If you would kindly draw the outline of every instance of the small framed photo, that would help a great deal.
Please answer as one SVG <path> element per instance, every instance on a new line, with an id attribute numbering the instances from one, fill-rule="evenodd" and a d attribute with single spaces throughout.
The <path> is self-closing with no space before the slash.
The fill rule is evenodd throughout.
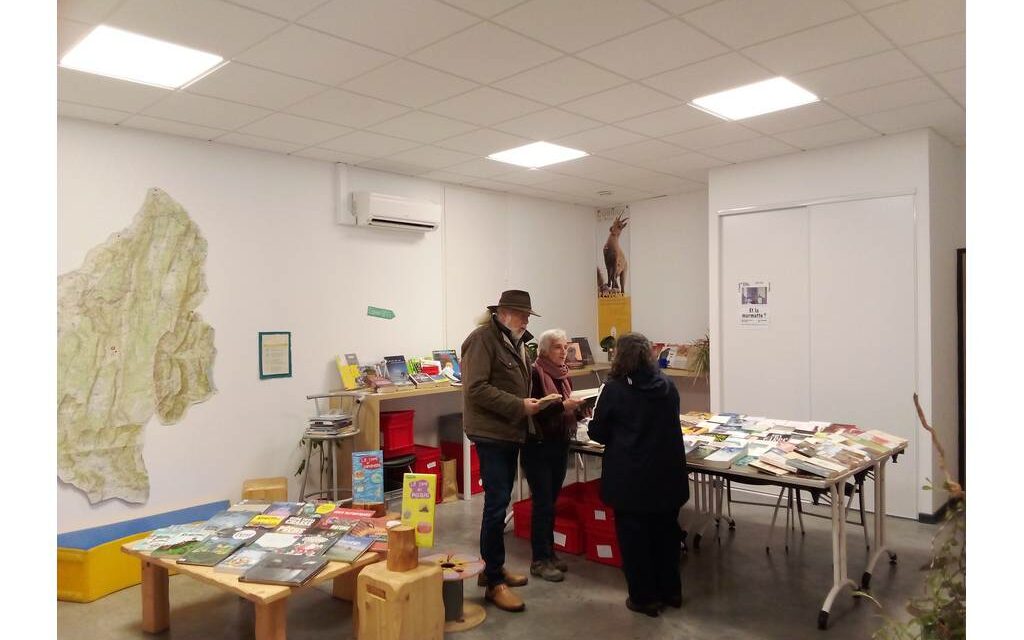
<path id="1" fill-rule="evenodd" d="M 260 379 L 292 377 L 291 338 L 291 332 L 281 331 L 259 332 L 259 375 Z"/>

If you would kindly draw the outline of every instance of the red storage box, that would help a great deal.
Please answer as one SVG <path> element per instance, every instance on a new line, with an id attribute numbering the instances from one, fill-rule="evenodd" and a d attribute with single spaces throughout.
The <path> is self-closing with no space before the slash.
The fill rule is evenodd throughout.
<path id="1" fill-rule="evenodd" d="M 380 412 L 381 448 L 385 459 L 411 454 L 415 453 L 415 446 L 413 438 L 414 426 L 414 410 Z"/>
<path id="2" fill-rule="evenodd" d="M 435 503 L 442 503 L 441 468 L 441 449 L 437 447 L 428 446 L 416 444 L 414 447 L 416 458 L 412 467 L 414 473 L 429 473 L 436 476 L 436 494 Z"/>
<path id="3" fill-rule="evenodd" d="M 456 459 L 461 470 L 463 457 L 463 447 L 461 442 L 456 442 L 442 441 L 440 447 L 442 454 L 445 459 Z M 479 461 L 475 445 L 474 443 L 470 443 L 470 455 L 471 469 L 479 469 Z"/>
<path id="4" fill-rule="evenodd" d="M 584 551 L 582 530 L 578 522 L 574 519 L 556 516 L 553 529 L 554 544 L 554 548 L 565 553 L 576 554 L 580 554 Z"/>
<path id="5" fill-rule="evenodd" d="M 615 532 L 609 533 L 587 529 L 584 534 L 585 542 L 585 555 L 588 560 L 617 567 L 622 567 L 621 555 Z"/>
<path id="6" fill-rule="evenodd" d="M 586 502 L 579 506 L 578 511 L 581 517 L 581 524 L 588 533 L 592 531 L 615 535 L 615 518 L 613 510 L 605 504 L 595 504 L 591 502 Z"/>

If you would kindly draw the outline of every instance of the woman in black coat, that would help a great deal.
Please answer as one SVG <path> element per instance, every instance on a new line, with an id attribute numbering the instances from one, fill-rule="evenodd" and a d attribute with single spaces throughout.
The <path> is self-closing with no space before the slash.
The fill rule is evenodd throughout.
<path id="1" fill-rule="evenodd" d="M 618 339 L 609 378 L 600 396 L 588 431 L 590 438 L 606 445 L 603 462 L 601 497 L 615 512 L 615 522 L 628 590 L 627 608 L 654 617 L 664 605 L 681 607 L 680 548 L 678 510 L 689 498 L 687 470 L 679 417 L 679 393 L 674 384 L 656 366 L 648 339 L 639 333 L 628 333 Z"/>

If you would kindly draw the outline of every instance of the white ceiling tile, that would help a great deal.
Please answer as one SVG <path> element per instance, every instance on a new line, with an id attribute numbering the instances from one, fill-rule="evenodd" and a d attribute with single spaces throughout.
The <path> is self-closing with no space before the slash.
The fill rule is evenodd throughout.
<path id="1" fill-rule="evenodd" d="M 174 43 L 217 54 L 225 58 L 231 58 L 286 25 L 282 20 L 217 0 L 126 0 L 104 23 Z"/>
<path id="2" fill-rule="evenodd" d="M 569 135 L 576 132 L 600 126 L 602 123 L 581 116 L 557 109 L 547 109 L 547 110 L 527 115 L 496 125 L 496 129 L 535 140 L 548 140 Z"/>
<path id="3" fill-rule="evenodd" d="M 602 67 L 634 79 L 640 79 L 728 52 L 727 47 L 678 20 L 667 20 L 635 32 L 595 46 L 576 55 Z"/>
<path id="4" fill-rule="evenodd" d="M 792 77 L 791 80 L 822 98 L 828 98 L 872 87 L 921 76 L 921 70 L 898 50 L 893 49 L 884 52 L 814 70 Z"/>
<path id="5" fill-rule="evenodd" d="M 960 68 L 936 74 L 935 78 L 940 84 L 944 88 L 957 100 L 962 103 L 966 103 L 966 85 L 965 68 Z"/>
<path id="6" fill-rule="evenodd" d="M 387 135 L 413 140 L 423 143 L 430 143 L 470 131 L 476 126 L 448 118 L 420 111 L 413 111 L 372 126 L 369 130 Z"/>
<path id="7" fill-rule="evenodd" d="M 412 107 L 419 108 L 465 92 L 478 86 L 472 82 L 404 60 L 397 60 L 342 85 L 346 89 Z"/>
<path id="8" fill-rule="evenodd" d="M 186 88 L 187 92 L 278 110 L 324 90 L 322 85 L 260 69 L 239 63 L 231 62 Z"/>
<path id="9" fill-rule="evenodd" d="M 235 4 L 240 4 L 287 20 L 292 21 L 308 12 L 315 7 L 324 3 L 324 0 L 229 0 Z"/>
<path id="10" fill-rule="evenodd" d="M 476 22 L 480 19 L 434 0 L 332 0 L 300 19 L 300 23 L 352 41 L 397 55 L 404 56 L 424 46 L 461 30 Z"/>
<path id="11" fill-rule="evenodd" d="M 554 138 L 552 142 L 573 148 L 584 150 L 590 153 L 620 146 L 644 140 L 644 136 L 613 126 L 603 126 L 562 137 Z"/>
<path id="12" fill-rule="evenodd" d="M 760 137 L 759 133 L 734 122 L 721 122 L 714 125 L 667 136 L 663 139 L 688 150 L 700 150 L 719 146 Z"/>
<path id="13" fill-rule="evenodd" d="M 718 1 L 719 0 L 649 0 L 654 4 L 659 6 L 669 12 L 677 15 L 682 14 Z"/>
<path id="14" fill-rule="evenodd" d="M 944 135 L 953 135 L 961 133 L 964 128 L 964 110 L 951 99 L 947 98 L 935 102 L 913 105 L 892 110 L 866 115 L 859 118 L 863 123 L 885 133 L 895 133 L 927 127 L 931 127 Z"/>
<path id="15" fill-rule="evenodd" d="M 525 0 L 444 0 L 447 4 L 456 6 L 462 9 L 483 17 L 490 17 L 506 10 L 516 5 L 521 4 Z"/>
<path id="16" fill-rule="evenodd" d="M 489 129 L 479 129 L 474 131 L 447 139 L 437 143 L 438 146 L 462 151 L 480 156 L 486 156 L 496 152 L 528 144 L 532 140 Z"/>
<path id="17" fill-rule="evenodd" d="M 294 155 L 325 161 L 350 165 L 354 165 L 369 160 L 370 158 L 360 155 L 316 147 L 311 147 L 294 153 Z"/>
<path id="18" fill-rule="evenodd" d="M 391 61 L 393 56 L 293 24 L 246 51 L 235 59 L 252 65 L 328 85 L 335 85 Z"/>
<path id="19" fill-rule="evenodd" d="M 705 150 L 706 153 L 731 162 L 744 162 L 801 151 L 799 149 L 771 137 L 759 137 L 752 139 L 733 143 Z"/>
<path id="20" fill-rule="evenodd" d="M 556 175 L 543 170 L 537 169 L 515 168 L 507 173 L 500 174 L 495 178 L 504 182 L 521 185 L 534 185 L 554 179 Z M 505 164 L 506 168 L 511 168 L 514 166 Z"/>
<path id="21" fill-rule="evenodd" d="M 257 107 L 178 91 L 169 95 L 144 111 L 146 115 L 195 124 L 218 129 L 231 130 L 250 123 L 271 113 L 270 111 Z"/>
<path id="22" fill-rule="evenodd" d="M 667 16 L 663 11 L 642 0 L 532 0 L 495 17 L 494 21 L 564 51 L 573 52 L 617 37 L 663 19 Z"/>
<path id="23" fill-rule="evenodd" d="M 742 120 L 742 125 L 768 135 L 835 121 L 845 118 L 844 114 L 822 101 Z"/>
<path id="24" fill-rule="evenodd" d="M 710 168 L 728 164 L 728 162 L 696 152 L 689 152 L 684 154 L 641 162 L 641 166 L 660 172 L 685 177 L 693 176 L 699 170 L 706 170 Z"/>
<path id="25" fill-rule="evenodd" d="M 501 174 L 508 173 L 509 164 L 483 158 L 477 158 L 464 163 L 449 166 L 446 170 L 465 176 L 472 176 L 478 178 L 492 178 Z"/>
<path id="26" fill-rule="evenodd" d="M 125 126 L 133 128 L 156 131 L 169 134 L 206 140 L 211 140 L 225 133 L 223 129 L 212 128 L 146 116 L 135 115 L 122 122 L 119 126 Z"/>
<path id="27" fill-rule="evenodd" d="M 58 22 L 58 61 L 64 56 L 64 54 L 79 42 L 95 28 L 95 25 L 85 23 L 61 18 Z"/>
<path id="28" fill-rule="evenodd" d="M 314 145 L 337 137 L 350 132 L 351 129 L 337 125 L 283 113 L 275 113 L 241 128 L 240 132 L 262 137 L 292 142 L 305 146 Z"/>
<path id="29" fill-rule="evenodd" d="M 592 155 L 549 166 L 546 170 L 556 175 L 569 175 L 603 181 L 609 176 L 615 175 L 626 169 L 635 169 L 629 165 L 610 159 Z"/>
<path id="30" fill-rule="evenodd" d="M 605 150 L 600 152 L 601 156 L 607 157 L 631 164 L 636 164 L 648 160 L 676 155 L 685 150 L 661 140 L 650 139 Z"/>
<path id="31" fill-rule="evenodd" d="M 87 120 L 110 124 L 116 124 L 133 115 L 127 112 L 62 101 L 58 101 L 58 113 L 60 116 Z"/>
<path id="32" fill-rule="evenodd" d="M 387 158 L 379 158 L 362 162 L 358 166 L 381 171 L 414 176 L 429 172 L 432 170 L 428 167 L 401 162 Z"/>
<path id="33" fill-rule="evenodd" d="M 466 30 L 450 36 L 411 55 L 410 59 L 441 70 L 486 84 L 560 57 L 562 53 L 518 34 L 490 23 L 480 23 Z"/>
<path id="34" fill-rule="evenodd" d="M 234 132 L 223 135 L 214 141 L 216 142 L 258 149 L 280 153 L 290 153 L 297 151 L 304 146 L 302 145 L 245 134 Z"/>
<path id="35" fill-rule="evenodd" d="M 451 117 L 483 126 L 487 126 L 533 112 L 545 109 L 546 105 L 488 87 L 481 87 L 466 93 L 432 105 L 426 108 L 427 111 Z"/>
<path id="36" fill-rule="evenodd" d="M 851 15 L 855 11 L 842 0 L 773 0 L 769 6 L 765 6 L 764 0 L 725 0 L 686 14 L 686 21 L 734 48 L 740 48 L 782 36 Z"/>
<path id="37" fill-rule="evenodd" d="M 337 89 L 331 89 L 288 107 L 287 112 L 357 128 L 362 128 L 392 118 L 408 111 L 407 108 L 373 98 Z"/>
<path id="38" fill-rule="evenodd" d="M 425 167 L 432 169 L 442 169 L 474 159 L 470 154 L 463 153 L 433 146 L 425 146 L 402 152 L 389 156 L 388 160 L 397 161 Z"/>
<path id="39" fill-rule="evenodd" d="M 58 16 L 93 24 L 101 23 L 122 0 L 57 0 Z"/>
<path id="40" fill-rule="evenodd" d="M 424 179 L 453 184 L 465 184 L 473 180 L 477 179 L 477 177 L 464 175 L 453 173 L 447 170 L 437 170 L 421 174 L 418 176 Z"/>
<path id="41" fill-rule="evenodd" d="M 772 77 L 772 73 L 736 53 L 731 53 L 696 63 L 645 79 L 644 84 L 668 93 L 685 102 L 710 94 Z"/>
<path id="42" fill-rule="evenodd" d="M 485 178 L 476 178 L 471 181 L 467 182 L 466 185 L 481 189 L 487 189 L 493 191 L 504 193 L 511 191 L 511 187 L 512 185 L 491 179 Z"/>
<path id="43" fill-rule="evenodd" d="M 848 118 L 843 120 L 778 134 L 776 137 L 791 145 L 804 149 L 812 149 L 830 146 L 878 136 L 879 134 L 873 130 L 854 120 Z"/>
<path id="44" fill-rule="evenodd" d="M 319 145 L 320 147 L 368 157 L 379 157 L 389 155 L 417 147 L 418 143 L 365 131 L 356 131 Z"/>
<path id="45" fill-rule="evenodd" d="M 768 68 L 782 75 L 792 74 L 865 56 L 892 48 L 890 43 L 862 17 L 858 15 L 746 48 L 743 53 Z"/>
<path id="46" fill-rule="evenodd" d="M 701 127 L 721 122 L 721 119 L 688 105 L 683 105 L 619 122 L 618 126 L 653 137 L 658 137 L 669 134 Z"/>
<path id="47" fill-rule="evenodd" d="M 623 78 L 582 61 L 565 57 L 495 83 L 496 87 L 551 105 L 559 104 L 620 85 L 627 81 Z"/>
<path id="48" fill-rule="evenodd" d="M 611 123 L 678 105 L 678 101 L 642 85 L 634 83 L 624 85 L 564 104 L 561 108 L 604 122 Z"/>
<path id="49" fill-rule="evenodd" d="M 960 32 L 965 31 L 965 0 L 907 0 L 906 1 L 874 10 L 867 14 L 869 20 L 898 45 L 903 46 Z"/>
<path id="50" fill-rule="evenodd" d="M 136 112 L 154 103 L 169 94 L 169 90 L 72 70 L 61 68 L 58 71 L 58 99 L 66 101 L 121 111 Z"/>
<path id="51" fill-rule="evenodd" d="M 606 183 L 573 176 L 558 176 L 553 179 L 536 185 L 539 188 L 556 192 L 592 197 L 596 197 L 600 191 L 607 190 L 615 185 L 610 185 Z"/>
<path id="52" fill-rule="evenodd" d="M 861 11 L 867 11 L 886 5 L 893 4 L 901 0 L 847 0 L 852 6 Z"/>
<path id="53" fill-rule="evenodd" d="M 936 73 L 966 66 L 965 43 L 965 32 L 956 34 L 908 46 L 903 49 L 907 56 L 922 67 L 927 72 Z"/>
<path id="54" fill-rule="evenodd" d="M 857 116 L 869 113 L 889 110 L 909 105 L 933 101 L 945 97 L 945 92 L 930 79 L 922 77 L 864 90 L 831 98 L 830 102 L 850 115 Z"/>

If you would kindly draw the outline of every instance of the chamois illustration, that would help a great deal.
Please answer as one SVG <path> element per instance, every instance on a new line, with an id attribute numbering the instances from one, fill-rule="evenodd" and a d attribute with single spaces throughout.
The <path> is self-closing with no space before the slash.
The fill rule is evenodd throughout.
<path id="1" fill-rule="evenodd" d="M 627 225 L 629 218 L 622 218 L 621 213 L 613 220 L 608 238 L 603 248 L 603 253 L 608 279 L 608 286 L 611 292 L 625 295 L 625 277 L 627 270 L 627 261 L 626 256 L 619 243 L 619 238 L 623 230 Z"/>

